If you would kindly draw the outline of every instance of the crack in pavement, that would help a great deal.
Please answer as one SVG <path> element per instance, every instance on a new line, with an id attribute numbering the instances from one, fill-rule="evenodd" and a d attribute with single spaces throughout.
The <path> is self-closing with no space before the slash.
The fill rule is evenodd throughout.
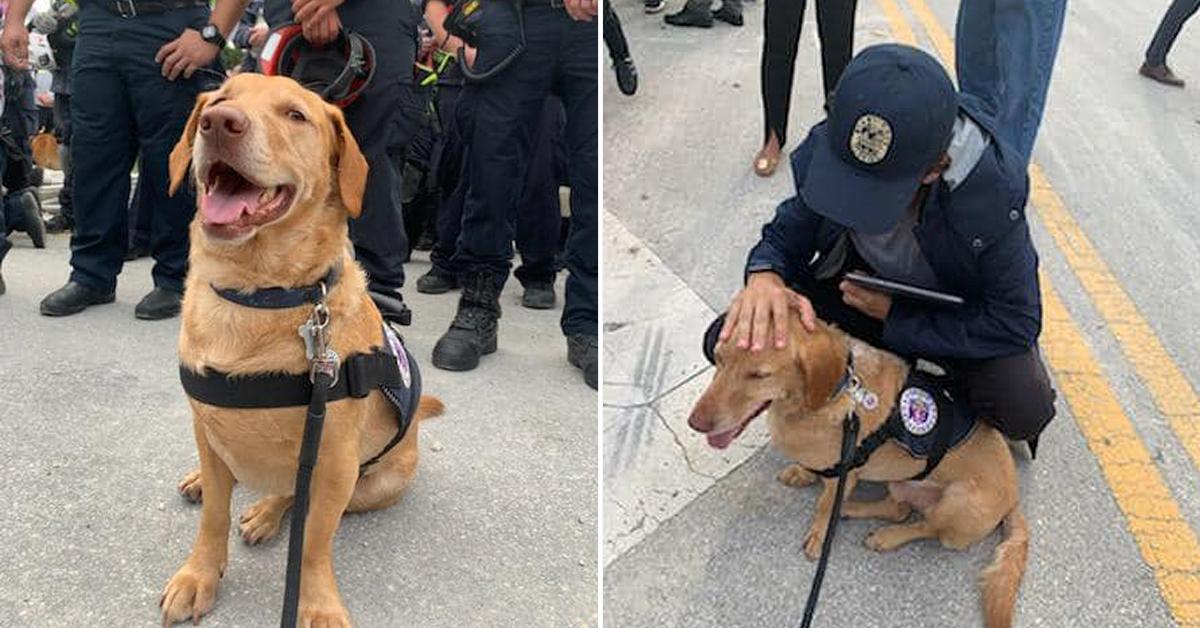
<path id="1" fill-rule="evenodd" d="M 699 471 L 695 466 L 688 453 L 687 449 L 682 442 L 679 436 L 666 420 L 657 407 L 651 407 L 650 409 L 659 420 L 663 427 L 671 434 L 674 441 L 681 453 L 686 465 L 691 472 L 714 481 L 720 479 L 719 477 Z"/>

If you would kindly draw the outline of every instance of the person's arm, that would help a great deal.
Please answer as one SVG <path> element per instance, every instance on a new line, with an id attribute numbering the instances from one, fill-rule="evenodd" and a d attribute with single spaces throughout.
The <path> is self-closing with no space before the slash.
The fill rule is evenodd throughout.
<path id="1" fill-rule="evenodd" d="M 197 30 L 188 28 L 177 38 L 161 47 L 154 60 L 162 65 L 162 75 L 172 81 L 181 76 L 188 79 L 198 69 L 211 63 L 220 51 L 217 46 L 205 41 Z M 209 21 L 215 25 L 223 37 L 228 38 L 249 0 L 216 0 Z"/>
<path id="2" fill-rule="evenodd" d="M 956 308 L 938 307 L 906 299 L 894 299 L 885 321 L 883 341 L 891 349 L 910 355 L 980 359 L 1009 355 L 1027 350 L 1035 344 L 1041 328 L 1041 304 L 1037 271 L 1037 257 L 1026 226 L 1018 226 L 989 248 L 979 257 L 981 283 L 985 286 L 982 296 Z"/>
<path id="3" fill-rule="evenodd" d="M 448 5 L 441 0 L 428 0 L 425 6 L 424 15 L 426 22 L 434 36 L 434 45 L 444 51 L 455 55 L 460 48 L 466 48 L 464 53 L 468 64 L 472 64 L 474 60 L 474 49 L 465 45 L 461 39 L 448 33 L 444 26 L 445 20 L 450 11 Z"/>
<path id="4" fill-rule="evenodd" d="M 0 45 L 3 49 L 5 64 L 19 68 L 28 64 L 29 47 L 28 32 L 25 22 L 34 0 L 10 0 L 6 14 L 3 32 L 0 36 Z"/>
<path id="5" fill-rule="evenodd" d="M 258 14 L 253 8 L 249 7 L 243 11 L 238 23 L 234 27 L 229 39 L 233 46 L 239 49 L 245 50 L 251 48 L 250 35 L 252 30 L 257 24 Z"/>

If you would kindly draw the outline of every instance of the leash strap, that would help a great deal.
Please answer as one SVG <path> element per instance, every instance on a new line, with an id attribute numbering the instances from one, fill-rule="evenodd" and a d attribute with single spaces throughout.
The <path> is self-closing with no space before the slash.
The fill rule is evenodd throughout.
<path id="1" fill-rule="evenodd" d="M 840 520 L 840 514 L 844 493 L 846 479 L 851 467 L 849 463 L 854 451 L 860 424 L 858 414 L 852 411 L 843 422 L 843 435 L 837 485 L 835 491 L 835 497 L 820 556 L 806 605 L 801 626 L 807 628 L 811 626 L 824 577 L 837 525 Z"/>
<path id="2" fill-rule="evenodd" d="M 315 370 L 312 390 L 312 395 L 307 414 L 299 457 L 299 463 L 294 492 L 294 500 L 286 567 L 284 605 L 280 628 L 295 628 L 297 624 L 302 560 L 306 520 L 309 506 L 311 480 L 316 464 L 326 411 L 327 394 L 332 383 L 332 376 L 321 370 Z"/>

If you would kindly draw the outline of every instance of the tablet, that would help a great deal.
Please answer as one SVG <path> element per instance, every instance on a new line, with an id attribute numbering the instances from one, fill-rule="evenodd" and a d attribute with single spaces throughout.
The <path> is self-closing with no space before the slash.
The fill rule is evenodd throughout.
<path id="1" fill-rule="evenodd" d="M 858 285 L 890 294 L 907 297 L 930 302 L 953 305 L 963 305 L 965 301 L 962 297 L 917 286 L 871 276 L 856 272 L 849 272 L 845 274 L 845 279 Z"/>

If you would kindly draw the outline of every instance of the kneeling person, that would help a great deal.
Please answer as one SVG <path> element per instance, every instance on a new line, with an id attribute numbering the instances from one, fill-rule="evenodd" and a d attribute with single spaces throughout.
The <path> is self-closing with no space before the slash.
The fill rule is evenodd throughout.
<path id="1" fill-rule="evenodd" d="M 786 344 L 788 308 L 800 310 L 805 325 L 811 327 L 815 316 L 829 320 L 861 339 L 904 356 L 936 361 L 957 379 L 975 413 L 1013 440 L 1028 440 L 1035 449 L 1037 436 L 1054 415 L 1054 393 L 1036 347 L 1042 317 L 1035 251 L 1023 213 L 1029 185 L 1020 157 L 962 108 L 949 78 L 936 60 L 915 48 L 888 44 L 865 49 L 847 67 L 833 95 L 828 119 L 817 125 L 791 158 L 798 194 L 782 203 L 748 257 L 745 288 L 734 300 L 718 337 L 752 351 Z M 963 306 L 948 306 L 872 291 L 843 279 L 845 272 L 858 270 L 892 280 L 963 296 Z M 706 340 L 710 347 L 717 341 L 716 324 Z"/>

